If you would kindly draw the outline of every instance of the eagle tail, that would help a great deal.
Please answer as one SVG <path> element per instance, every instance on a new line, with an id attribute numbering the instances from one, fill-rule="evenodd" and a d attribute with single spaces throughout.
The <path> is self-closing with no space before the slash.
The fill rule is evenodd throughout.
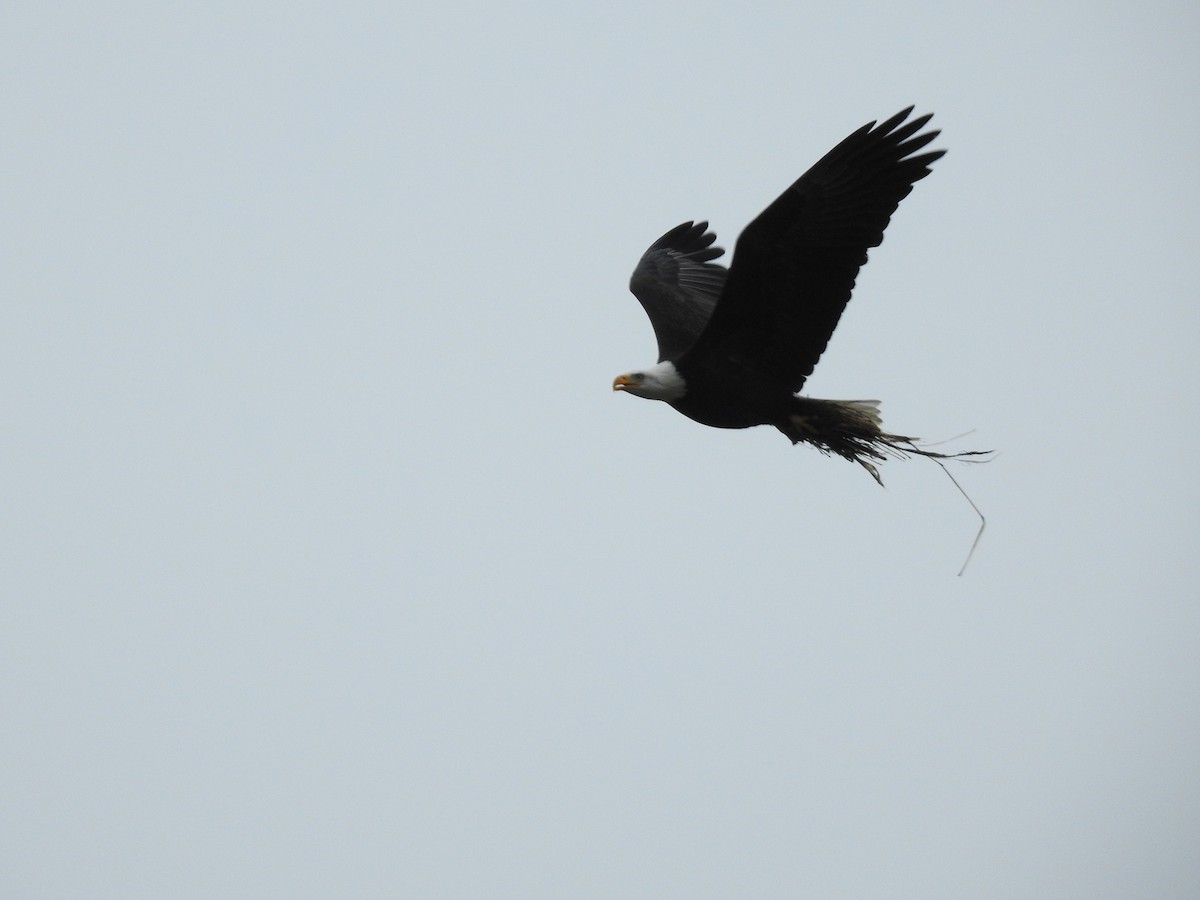
<path id="1" fill-rule="evenodd" d="M 889 457 L 900 458 L 917 455 L 939 460 L 990 455 L 990 451 L 963 451 L 955 453 L 942 453 L 918 446 L 918 438 L 888 433 L 882 430 L 878 400 L 833 401 L 796 396 L 793 410 L 784 422 L 775 426 L 794 443 L 809 443 L 825 454 L 835 454 L 860 465 L 882 486 L 882 480 L 875 464 Z"/>

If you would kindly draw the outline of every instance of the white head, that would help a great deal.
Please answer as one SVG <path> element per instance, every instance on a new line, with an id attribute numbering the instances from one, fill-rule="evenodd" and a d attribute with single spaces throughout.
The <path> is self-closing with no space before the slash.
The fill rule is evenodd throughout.
<path id="1" fill-rule="evenodd" d="M 643 398 L 661 400 L 669 402 L 682 398 L 686 392 L 686 383 L 674 365 L 668 360 L 649 368 L 618 376 L 613 383 L 613 391 L 623 391 Z"/>

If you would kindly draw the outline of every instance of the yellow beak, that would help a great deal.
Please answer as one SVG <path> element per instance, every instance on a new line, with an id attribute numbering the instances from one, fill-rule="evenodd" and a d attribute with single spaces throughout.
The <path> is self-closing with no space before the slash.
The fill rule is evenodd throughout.
<path id="1" fill-rule="evenodd" d="M 624 390 L 628 387 L 637 384 L 629 375 L 620 375 L 613 380 L 612 391 L 619 391 Z"/>

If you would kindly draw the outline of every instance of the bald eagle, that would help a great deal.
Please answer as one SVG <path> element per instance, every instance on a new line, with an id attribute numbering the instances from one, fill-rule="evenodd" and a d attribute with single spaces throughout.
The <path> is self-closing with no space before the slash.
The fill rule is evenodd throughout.
<path id="1" fill-rule="evenodd" d="M 879 246 L 893 212 L 945 150 L 916 154 L 941 132 L 923 131 L 932 114 L 908 120 L 912 106 L 881 123 L 870 122 L 841 141 L 747 226 L 738 239 L 729 270 L 713 261 L 723 255 L 707 222 L 686 222 L 667 232 L 644 252 L 629 285 L 650 319 L 658 344 L 658 364 L 616 377 L 612 390 L 663 401 L 699 423 L 723 429 L 773 425 L 795 444 L 806 443 L 859 464 L 882 484 L 875 462 L 912 453 L 940 459 L 979 453 L 940 454 L 917 446 L 914 438 L 882 431 L 878 400 L 830 401 L 797 395 L 825 348 L 848 301 L 869 248 Z"/>

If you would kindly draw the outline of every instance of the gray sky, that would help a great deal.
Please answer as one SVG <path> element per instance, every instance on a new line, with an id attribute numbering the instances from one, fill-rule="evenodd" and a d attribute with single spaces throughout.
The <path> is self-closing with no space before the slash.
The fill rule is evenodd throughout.
<path id="1" fill-rule="evenodd" d="M 6 898 L 519 897 L 1185 897 L 1200 894 L 1200 694 L 1196 370 L 1200 10 L 1187 3 L 1119 4 L 650 5 L 617 1 L 582 10 L 557 5 L 13 3 L 4 14 L 1 392 L 4 412 L 0 561 L 0 891 Z M 890 429 L 1002 452 L 992 464 L 954 468 L 990 523 L 968 575 L 955 578 L 977 522 L 945 476 L 924 460 L 886 463 L 883 491 L 859 468 L 788 443 L 772 430 L 706 430 L 661 405 L 610 393 L 611 377 L 654 360 L 653 334 L 625 283 L 647 243 L 685 218 L 709 218 L 727 248 L 757 211 L 846 133 L 912 103 L 935 113 L 948 154 L 898 211 L 807 391 L 830 398 L 879 398 Z"/>

